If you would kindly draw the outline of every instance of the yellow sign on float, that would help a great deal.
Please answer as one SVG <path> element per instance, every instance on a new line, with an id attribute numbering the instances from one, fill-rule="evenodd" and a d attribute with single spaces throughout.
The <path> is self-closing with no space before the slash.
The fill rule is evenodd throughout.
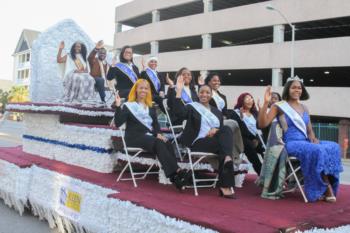
<path id="1" fill-rule="evenodd" d="M 67 196 L 65 204 L 66 207 L 71 209 L 79 213 L 80 211 L 82 197 L 81 196 L 79 193 L 68 190 Z"/>

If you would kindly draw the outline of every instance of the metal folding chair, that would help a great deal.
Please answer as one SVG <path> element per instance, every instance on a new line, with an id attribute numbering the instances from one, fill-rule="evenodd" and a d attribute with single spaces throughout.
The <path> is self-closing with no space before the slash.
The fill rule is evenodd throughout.
<path id="1" fill-rule="evenodd" d="M 290 174 L 287 175 L 285 179 L 285 184 L 286 182 L 288 187 L 288 183 L 295 181 L 295 183 L 297 184 L 290 188 L 286 188 L 282 193 L 286 193 L 295 192 L 298 188 L 300 192 L 301 193 L 305 203 L 308 203 L 308 201 L 305 194 L 303 188 L 303 184 L 302 186 L 301 182 L 303 179 L 303 177 L 298 177 L 297 172 L 302 170 L 301 169 L 299 160 L 295 157 L 291 156 L 287 156 L 286 163 L 286 167 L 287 165 L 290 170 Z M 292 179 L 293 177 L 293 181 Z"/>
<path id="2" fill-rule="evenodd" d="M 169 125 L 170 130 L 173 138 L 172 137 L 173 142 L 175 145 L 178 156 L 179 154 L 180 161 L 183 161 L 182 152 L 180 148 L 180 146 L 178 142 L 177 137 L 180 135 L 175 133 L 177 132 L 174 131 L 178 130 L 182 131 L 184 127 L 182 126 L 184 125 L 179 125 L 173 126 L 171 120 L 168 110 L 167 99 L 164 99 L 163 102 L 163 104 L 165 112 Z"/>
<path id="3" fill-rule="evenodd" d="M 218 156 L 217 154 L 205 152 L 192 151 L 191 149 L 187 147 L 186 149 L 186 153 L 188 156 L 190 167 L 192 173 L 192 177 L 193 185 L 191 186 L 185 186 L 188 188 L 194 188 L 194 192 L 195 196 L 198 196 L 198 188 L 209 187 L 215 188 L 218 180 L 218 174 L 216 174 L 215 178 L 197 178 L 195 173 L 195 169 L 197 171 L 199 170 L 195 168 L 201 164 L 199 163 L 205 159 L 213 158 L 217 158 Z M 214 182 L 211 184 L 203 184 L 199 185 L 197 184 L 202 182 Z M 197 159 L 194 162 L 193 159 Z"/>
<path id="4" fill-rule="evenodd" d="M 286 175 L 284 181 L 287 185 L 293 182 L 297 184 L 290 188 L 286 187 L 286 189 L 281 193 L 289 193 L 294 192 L 298 189 L 302 195 L 303 198 L 305 203 L 309 202 L 308 201 L 305 194 L 301 181 L 303 180 L 303 176 L 299 177 L 297 173 L 300 172 L 301 174 L 301 168 L 299 160 L 295 157 L 291 155 L 288 155 L 286 159 L 286 165 L 288 170 L 289 168 L 290 172 L 290 173 Z M 282 128 L 279 123 L 278 125 L 277 123 L 276 129 L 276 137 L 277 137 L 281 144 L 285 144 L 283 141 L 283 132 Z M 278 130 L 280 133 L 277 132 Z"/>
<path id="5" fill-rule="evenodd" d="M 154 162 L 155 163 L 147 164 L 143 164 L 139 162 L 135 161 L 141 154 L 147 152 L 141 148 L 133 147 L 127 147 L 124 136 L 125 129 L 123 124 L 123 126 L 119 128 L 120 136 L 119 136 L 122 141 L 122 148 L 121 152 L 125 153 L 126 160 L 126 164 L 121 171 L 117 179 L 117 183 L 121 180 L 132 180 L 135 188 L 137 185 L 136 180 L 141 179 L 145 179 L 147 175 L 152 174 L 159 174 L 159 171 L 155 172 L 152 172 L 151 169 L 155 166 L 159 166 L 159 162 L 155 157 Z M 145 172 L 135 172 L 133 168 L 132 163 L 138 163 L 140 164 L 149 166 Z M 130 172 L 130 178 L 122 178 L 127 168 L 129 168 Z"/>

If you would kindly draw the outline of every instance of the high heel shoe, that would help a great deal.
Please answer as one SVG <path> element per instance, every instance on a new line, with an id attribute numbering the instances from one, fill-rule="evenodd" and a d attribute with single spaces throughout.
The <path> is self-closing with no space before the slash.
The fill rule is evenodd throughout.
<path id="1" fill-rule="evenodd" d="M 334 196 L 327 196 L 326 198 L 325 196 L 325 201 L 331 203 L 335 203 L 336 201 L 336 197 Z"/>
<path id="2" fill-rule="evenodd" d="M 234 192 L 230 194 L 224 194 L 222 190 L 219 188 L 219 196 L 224 198 L 233 199 L 237 199 Z"/>

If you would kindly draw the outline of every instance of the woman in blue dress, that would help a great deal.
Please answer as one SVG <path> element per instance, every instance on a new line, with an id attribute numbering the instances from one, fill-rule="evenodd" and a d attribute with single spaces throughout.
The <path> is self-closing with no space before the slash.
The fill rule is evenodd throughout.
<path id="1" fill-rule="evenodd" d="M 271 86 L 267 87 L 264 98 L 264 104 L 259 113 L 258 123 L 260 127 L 266 127 L 277 117 L 283 130 L 283 138 L 287 152 L 291 156 L 297 157 L 301 164 L 301 168 L 304 178 L 304 188 L 308 201 L 313 202 L 319 200 L 324 200 L 328 202 L 336 202 L 336 196 L 339 184 L 339 173 L 342 171 L 340 147 L 337 143 L 328 141 L 320 141 L 316 138 L 312 128 L 309 112 L 305 105 L 301 104 L 300 101 L 309 99 L 309 95 L 304 86 L 302 79 L 296 78 L 289 78 L 285 84 L 282 96 L 283 101 L 277 103 L 273 105 L 267 114 L 268 104 L 271 98 Z"/>

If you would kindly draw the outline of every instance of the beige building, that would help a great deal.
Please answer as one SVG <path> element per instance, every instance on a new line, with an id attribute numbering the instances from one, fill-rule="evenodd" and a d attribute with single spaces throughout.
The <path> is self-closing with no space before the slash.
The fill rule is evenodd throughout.
<path id="1" fill-rule="evenodd" d="M 40 32 L 32 30 L 26 29 L 25 28 L 22 32 L 14 52 L 13 55 L 14 59 L 13 76 L 13 83 L 16 85 L 22 85 L 29 86 L 30 80 L 31 66 L 30 68 L 31 51 L 32 45 L 35 39 L 39 36 Z"/>
<path id="2" fill-rule="evenodd" d="M 9 91 L 13 85 L 13 81 L 11 80 L 0 79 L 0 89 L 4 91 Z"/>
<path id="3" fill-rule="evenodd" d="M 252 90 L 256 96 L 261 96 L 263 91 L 262 87 L 271 84 L 277 87 L 282 85 L 285 80 L 289 75 L 290 59 L 290 29 L 283 18 L 276 12 L 267 10 L 266 5 L 271 4 L 280 10 L 296 27 L 295 60 L 296 74 L 305 80 L 306 85 L 314 95 L 310 101 L 312 111 L 315 115 L 328 116 L 350 117 L 350 109 L 345 112 L 343 107 L 336 108 L 333 104 L 337 97 L 326 99 L 322 106 L 327 103 L 327 108 L 320 108 L 319 100 L 324 98 L 324 92 L 331 93 L 338 93 L 342 97 L 345 105 L 350 106 L 350 97 L 348 93 L 350 85 L 350 18 L 350 1 L 344 0 L 281 0 L 269 1 L 177 0 L 158 0 L 152 1 L 136 0 L 116 8 L 116 17 L 115 48 L 119 49 L 125 45 L 132 45 L 135 52 L 143 55 L 156 54 L 160 59 L 159 70 L 165 72 L 174 72 L 183 66 L 187 66 L 193 71 L 216 71 L 222 75 L 224 85 L 228 85 L 231 90 L 232 86 L 241 86 L 235 91 L 230 91 L 233 98 L 242 90 Z M 130 30 L 122 31 L 123 25 L 134 27 Z M 135 61 L 138 65 L 141 60 L 136 58 Z"/>
<path id="4" fill-rule="evenodd" d="M 119 49 L 125 45 L 131 45 L 136 53 L 146 56 L 155 55 L 159 56 L 159 71 L 172 73 L 185 66 L 192 70 L 195 75 L 204 74 L 208 71 L 214 71 L 220 74 L 223 80 L 222 90 L 228 96 L 229 106 L 233 106 L 239 94 L 246 91 L 250 92 L 257 98 L 262 98 L 265 86 L 272 85 L 274 90 L 281 91 L 282 86 L 290 74 L 291 58 L 291 29 L 286 20 L 296 26 L 296 39 L 294 48 L 295 56 L 295 74 L 304 79 L 305 84 L 311 95 L 311 99 L 306 102 L 313 116 L 315 121 L 338 124 L 340 120 L 345 119 L 341 124 L 349 126 L 350 109 L 350 0 L 242 0 L 238 1 L 228 0 L 136 0 L 115 8 L 115 33 L 114 48 Z M 276 11 L 267 9 L 266 5 L 271 5 L 285 16 L 285 19 Z M 140 67 L 140 57 L 135 57 L 135 63 Z M 338 139 L 350 136 L 345 134 Z M 127 31 L 124 26 L 130 26 Z"/>

